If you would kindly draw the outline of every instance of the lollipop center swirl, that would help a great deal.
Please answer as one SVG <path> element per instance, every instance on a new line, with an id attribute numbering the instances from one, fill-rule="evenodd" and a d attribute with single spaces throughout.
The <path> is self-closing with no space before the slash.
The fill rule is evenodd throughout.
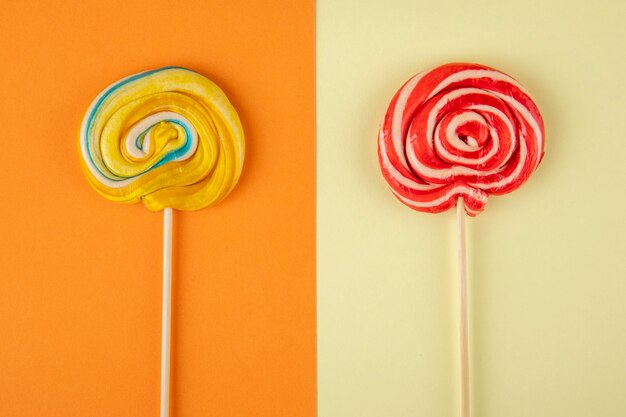
<path id="1" fill-rule="evenodd" d="M 172 159 L 179 160 L 187 159 L 193 152 L 188 151 L 194 150 L 197 142 L 197 132 L 189 120 L 183 116 L 172 112 L 158 112 L 138 122 L 129 129 L 125 141 L 125 153 L 131 161 L 141 161 L 157 156 L 172 152 Z"/>
<path id="2" fill-rule="evenodd" d="M 488 139 L 489 135 L 488 128 L 484 125 L 475 121 L 469 121 L 469 122 L 459 125 L 457 129 L 456 135 L 460 140 L 464 142 L 469 146 L 475 149 L 482 147 Z"/>

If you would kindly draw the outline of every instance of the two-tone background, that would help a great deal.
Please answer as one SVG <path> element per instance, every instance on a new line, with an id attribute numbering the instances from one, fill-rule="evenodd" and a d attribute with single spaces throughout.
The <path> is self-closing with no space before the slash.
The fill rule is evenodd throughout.
<path id="1" fill-rule="evenodd" d="M 166 65 L 182 65 L 203 73 L 223 88 L 239 112 L 246 134 L 248 159 L 237 190 L 220 205 L 195 213 L 175 213 L 172 416 L 450 417 L 458 414 L 454 214 L 428 215 L 411 211 L 393 199 L 377 169 L 376 146 L 377 127 L 395 90 L 414 73 L 450 61 L 473 61 L 496 67 L 518 78 L 533 94 L 546 120 L 546 158 L 528 183 L 513 194 L 491 199 L 484 213 L 469 222 L 472 406 L 476 417 L 620 417 L 626 415 L 626 269 L 625 262 L 626 101 L 625 4 L 620 1 L 392 1 L 320 0 L 248 2 L 244 1 L 28 1 L 7 0 L 0 15 L 0 114 L 1 118 L 0 187 L 0 417 L 147 416 L 158 415 L 160 327 L 161 217 L 141 207 L 108 203 L 89 188 L 77 164 L 76 135 L 84 109 L 101 88 L 129 73 Z"/>

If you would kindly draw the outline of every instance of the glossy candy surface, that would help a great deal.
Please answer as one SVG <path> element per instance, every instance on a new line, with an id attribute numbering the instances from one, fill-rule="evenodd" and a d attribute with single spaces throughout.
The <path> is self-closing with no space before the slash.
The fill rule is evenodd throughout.
<path id="1" fill-rule="evenodd" d="M 245 148 L 243 131 L 237 113 L 219 87 L 206 78 L 190 70 L 176 67 L 167 67 L 133 75 L 118 81 L 101 92 L 90 105 L 83 119 L 79 136 L 81 166 L 89 182 L 97 192 L 109 200 L 130 203 L 142 201 L 149 210 L 156 211 L 169 207 L 181 210 L 197 210 L 220 201 L 230 193 L 239 179 L 243 165 Z"/>
<path id="2" fill-rule="evenodd" d="M 379 132 L 378 153 L 381 170 L 394 195 L 403 203 L 416 210 L 434 213 L 444 211 L 454 206 L 459 196 L 463 197 L 466 212 L 473 217 L 483 211 L 489 196 L 508 193 L 522 185 L 539 165 L 544 153 L 544 126 L 539 110 L 525 89 L 515 80 L 502 72 L 478 64 L 450 63 L 419 74 L 407 81 L 392 99 Z"/>

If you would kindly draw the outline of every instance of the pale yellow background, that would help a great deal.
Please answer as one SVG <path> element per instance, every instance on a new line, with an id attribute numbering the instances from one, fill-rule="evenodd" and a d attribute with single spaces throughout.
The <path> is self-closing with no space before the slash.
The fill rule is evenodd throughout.
<path id="1" fill-rule="evenodd" d="M 410 211 L 393 198 L 380 175 L 376 157 L 376 134 L 388 102 L 399 86 L 414 73 L 450 61 L 474 61 L 499 68 L 520 80 L 533 94 L 544 116 L 547 136 L 545 160 L 527 184 L 512 194 L 491 199 L 484 213 L 468 223 L 471 291 L 472 406 L 475 417 L 626 417 L 626 220 L 626 52 L 626 2 L 556 1 L 375 1 L 317 0 L 318 269 L 319 417 L 450 417 L 458 415 L 454 212 L 433 215 Z"/>

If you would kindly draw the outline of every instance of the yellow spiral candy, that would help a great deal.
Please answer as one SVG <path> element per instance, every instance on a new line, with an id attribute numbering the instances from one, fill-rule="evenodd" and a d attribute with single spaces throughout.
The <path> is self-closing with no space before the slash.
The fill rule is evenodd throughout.
<path id="1" fill-rule="evenodd" d="M 151 211 L 173 208 L 181 210 L 198 210 L 220 201 L 232 191 L 240 176 L 243 165 L 245 148 L 243 131 L 237 114 L 225 95 L 212 81 L 190 70 L 177 67 L 166 67 L 133 75 L 116 82 L 101 92 L 90 105 L 82 122 L 79 138 L 81 166 L 89 182 L 96 191 L 109 200 L 130 203 L 141 201 Z"/>

